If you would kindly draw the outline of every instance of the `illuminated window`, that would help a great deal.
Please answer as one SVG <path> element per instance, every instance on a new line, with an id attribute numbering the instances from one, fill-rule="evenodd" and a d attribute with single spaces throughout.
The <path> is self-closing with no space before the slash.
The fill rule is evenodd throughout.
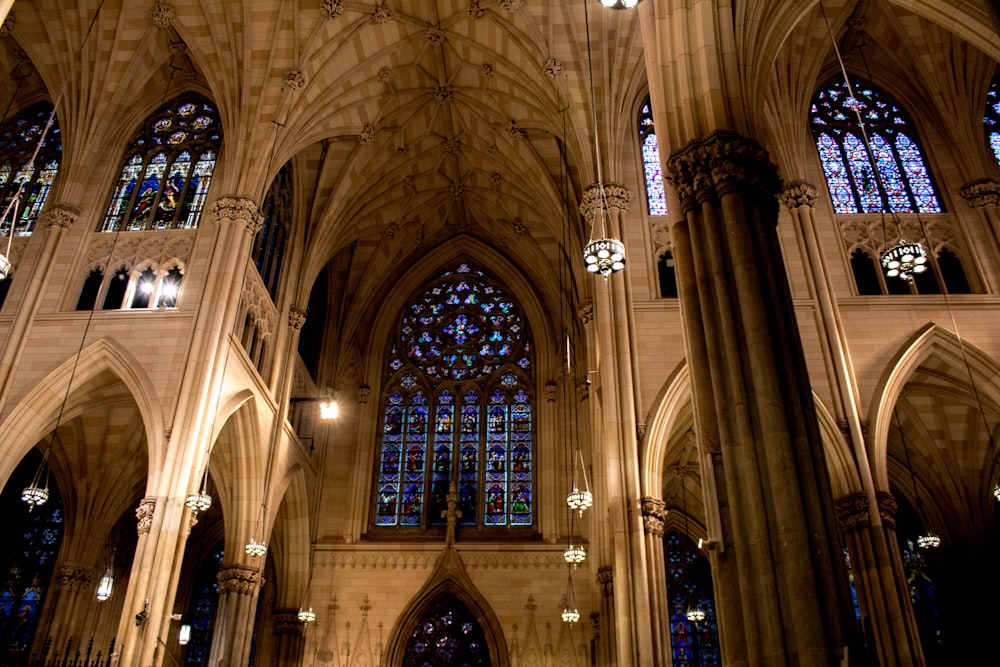
<path id="1" fill-rule="evenodd" d="M 644 169 L 648 208 L 650 215 L 664 216 L 668 214 L 667 209 L 657 137 L 654 128 L 649 98 L 647 98 L 641 109 L 639 116 L 639 133 Z"/>
<path id="2" fill-rule="evenodd" d="M 100 267 L 90 270 L 83 282 L 79 298 L 76 306 L 76 310 L 92 310 L 99 302 L 103 310 L 160 308 L 165 309 L 176 308 L 180 293 L 184 270 L 179 264 L 160 269 L 148 263 L 141 269 L 132 270 L 121 264 L 106 278 Z"/>
<path id="3" fill-rule="evenodd" d="M 942 210 L 913 128 L 907 116 L 887 95 L 864 82 L 857 81 L 852 84 L 855 97 L 850 97 L 845 82 L 832 82 L 819 91 L 812 104 L 810 122 L 834 208 L 837 214 L 869 213 L 883 211 L 901 213 L 907 212 L 936 213 Z M 867 133 L 872 156 L 879 168 L 877 177 L 864 142 Z M 863 118 L 863 132 L 858 120 L 858 113 Z"/>
<path id="4" fill-rule="evenodd" d="M 998 164 L 1000 164 L 1000 74 L 997 74 L 994 78 L 987 93 L 986 109 L 984 115 L 984 127 L 986 132 L 987 140 L 992 150 Z"/>
<path id="5" fill-rule="evenodd" d="M 176 99 L 149 117 L 141 131 L 131 140 L 109 208 L 99 230 L 108 232 L 155 230 L 198 227 L 222 139 L 221 123 L 214 105 L 198 95 L 187 95 Z"/>
<path id="6" fill-rule="evenodd" d="M 57 120 L 52 113 L 53 107 L 51 103 L 43 102 L 26 109 L 0 127 L 0 212 L 4 213 L 0 228 L 0 235 L 9 236 L 11 232 L 10 222 L 14 216 L 11 200 L 19 194 L 16 204 L 16 222 L 14 226 L 14 235 L 30 235 L 47 196 L 58 169 L 61 157 L 61 138 Z M 51 117 L 52 123 L 46 133 L 46 125 Z M 32 161 L 36 148 L 39 152 Z M 38 146 L 44 132 L 45 138 Z"/>
<path id="7" fill-rule="evenodd" d="M 279 284 L 283 253 L 292 214 L 292 181 L 290 164 L 286 164 L 279 172 L 265 197 L 262 209 L 264 221 L 254 240 L 252 254 L 256 268 L 273 301 L 275 301 Z"/>
<path id="8" fill-rule="evenodd" d="M 717 667 L 722 664 L 718 635 L 717 615 L 715 610 L 710 565 L 705 557 L 684 534 L 672 532 L 664 536 L 664 545 L 672 652 L 674 667 Z M 705 613 L 701 621 L 689 620 L 687 612 L 695 607 Z"/>
<path id="9" fill-rule="evenodd" d="M 456 484 L 461 525 L 488 527 L 525 527 L 533 525 L 533 454 L 534 412 L 531 343 L 520 309 L 502 286 L 465 263 L 429 284 L 404 308 L 393 334 L 386 363 L 380 447 L 376 473 L 375 526 L 418 527 L 446 523 L 447 496 L 451 484 Z"/>

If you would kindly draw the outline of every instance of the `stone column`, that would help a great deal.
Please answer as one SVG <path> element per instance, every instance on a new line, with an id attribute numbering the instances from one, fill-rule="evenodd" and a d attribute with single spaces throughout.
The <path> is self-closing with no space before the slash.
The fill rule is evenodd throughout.
<path id="1" fill-rule="evenodd" d="M 667 513 L 666 505 L 663 499 L 648 497 L 641 498 L 641 510 L 644 529 L 646 553 L 648 560 L 648 577 L 647 586 L 649 591 L 651 632 L 653 640 L 653 665 L 671 665 L 670 612 L 669 597 L 667 592 L 663 542 L 664 530 L 664 523 Z"/>
<path id="2" fill-rule="evenodd" d="M 256 606 L 261 584 L 260 574 L 257 568 L 238 564 L 230 564 L 221 568 L 217 576 L 219 584 L 219 593 L 213 626 L 212 642 L 209 656 L 211 667 L 245 667 L 248 663 L 254 630 Z"/>
<path id="3" fill-rule="evenodd" d="M 847 641 L 844 631 L 852 610 L 826 466 L 790 293 L 775 229 L 780 181 L 766 154 L 756 143 L 732 131 L 718 130 L 673 152 L 668 163 L 669 178 L 679 197 L 680 209 L 672 215 L 675 245 L 688 245 L 675 255 L 692 374 L 708 382 L 711 393 L 694 392 L 695 412 L 705 409 L 717 416 L 723 480 L 718 493 L 727 495 L 734 539 L 730 551 L 739 565 L 738 587 L 747 665 L 840 665 Z M 734 621 L 719 612 L 724 634 Z M 735 664 L 745 664 L 737 651 Z"/>
<path id="4" fill-rule="evenodd" d="M 77 563 L 62 563 L 55 568 L 52 584 L 47 591 L 45 603 L 38 627 L 47 631 L 37 633 L 33 645 L 33 653 L 38 654 L 44 642 L 50 642 L 51 650 L 62 652 L 68 640 L 72 637 L 76 645 L 83 640 L 82 633 L 83 625 L 92 611 L 93 580 L 95 571 L 93 567 Z"/>
<path id="5" fill-rule="evenodd" d="M 0 407 L 5 403 L 10 389 L 11 376 L 23 349 L 28 340 L 28 328 L 37 308 L 40 297 L 50 282 L 54 258 L 62 239 L 81 214 L 78 208 L 65 204 L 53 203 L 45 207 L 37 224 L 35 234 L 41 229 L 45 229 L 43 244 L 36 260 L 30 264 L 22 258 L 17 269 L 17 275 L 13 275 L 6 280 L 17 280 L 24 285 L 24 293 L 20 300 L 8 333 L 0 351 Z M 26 248 L 26 253 L 32 249 L 30 244 Z"/>
<path id="6" fill-rule="evenodd" d="M 614 576 L 612 567 L 605 565 L 597 568 L 597 582 L 600 595 L 599 606 L 595 626 L 599 626 L 599 634 L 597 650 L 597 665 L 617 665 L 617 631 L 616 616 L 614 612 Z"/>
<path id="7" fill-rule="evenodd" d="M 304 632 L 305 624 L 298 619 L 298 609 L 277 609 L 272 617 L 272 623 L 274 642 L 272 652 L 271 664 L 280 667 L 298 667 L 302 657 L 304 642 Z"/>

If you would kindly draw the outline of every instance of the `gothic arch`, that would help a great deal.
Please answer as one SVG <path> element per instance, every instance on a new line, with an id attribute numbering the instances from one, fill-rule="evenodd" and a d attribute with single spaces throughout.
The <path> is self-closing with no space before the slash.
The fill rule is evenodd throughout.
<path id="1" fill-rule="evenodd" d="M 489 650 L 491 667 L 507 667 L 510 663 L 506 641 L 499 621 L 488 602 L 477 589 L 466 572 L 460 558 L 454 548 L 448 547 L 439 558 L 434 570 L 424 586 L 400 614 L 390 633 L 381 662 L 382 667 L 397 667 L 403 663 L 408 641 L 421 618 L 435 602 L 449 595 L 460 601 L 474 615 L 484 631 Z"/>
<path id="2" fill-rule="evenodd" d="M 655 400 L 645 435 L 641 442 L 641 491 L 643 496 L 661 499 L 665 464 L 668 454 L 668 445 L 671 436 L 679 426 L 679 422 L 684 412 L 689 409 L 692 402 L 690 372 L 686 361 L 682 361 L 674 371 Z"/>
<path id="3" fill-rule="evenodd" d="M 276 592 L 279 608 L 293 608 L 310 605 L 304 596 L 309 593 L 308 584 L 311 576 L 310 547 L 310 526 L 311 520 L 307 484 L 302 466 L 295 463 L 285 476 L 279 480 L 276 489 L 282 496 L 275 517 L 269 545 L 277 573 L 276 582 Z"/>

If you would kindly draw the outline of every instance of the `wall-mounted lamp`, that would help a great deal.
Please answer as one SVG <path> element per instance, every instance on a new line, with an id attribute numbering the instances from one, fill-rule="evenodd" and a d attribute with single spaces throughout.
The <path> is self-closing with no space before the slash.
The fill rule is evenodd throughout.
<path id="1" fill-rule="evenodd" d="M 178 643 L 183 646 L 189 643 L 191 635 L 191 624 L 182 624 L 179 629 L 178 638 Z"/>

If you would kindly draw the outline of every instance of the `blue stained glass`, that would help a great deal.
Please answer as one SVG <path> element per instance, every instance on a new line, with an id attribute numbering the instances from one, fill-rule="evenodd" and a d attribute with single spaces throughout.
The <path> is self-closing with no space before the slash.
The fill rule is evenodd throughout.
<path id="1" fill-rule="evenodd" d="M 650 105 L 648 99 L 640 111 L 639 122 L 639 133 L 644 169 L 649 215 L 667 215 L 667 209 L 657 137 L 655 133 Z"/>
<path id="2" fill-rule="evenodd" d="M 12 225 L 14 236 L 30 235 L 58 170 L 61 157 L 61 137 L 57 120 L 52 112 L 52 104 L 43 101 L 20 112 L 13 118 L 0 126 L 0 212 L 9 211 L 0 222 L 0 235 L 10 235 Z M 11 203 L 15 198 L 17 207 L 15 211 Z M 51 118 L 51 123 L 47 132 L 44 131 Z M 41 142 L 43 131 L 46 138 Z"/>
<path id="3" fill-rule="evenodd" d="M 992 150 L 998 164 L 1000 164 L 1000 74 L 997 74 L 993 79 L 987 93 L 986 105 L 984 115 L 984 126 L 988 142 Z"/>
<path id="4" fill-rule="evenodd" d="M 830 83 L 827 88 L 818 92 L 811 107 L 810 122 L 835 211 L 842 214 L 877 212 L 888 206 L 887 212 L 941 212 L 940 203 L 910 123 L 905 113 L 881 92 L 870 85 L 854 83 L 854 97 L 847 93 L 847 85 L 843 81 Z M 866 134 L 868 138 L 872 157 L 877 165 L 876 173 L 862 139 Z"/>
<path id="5" fill-rule="evenodd" d="M 677 667 L 717 667 L 722 664 L 718 638 L 717 616 L 715 612 L 710 566 L 687 537 L 673 531 L 664 537 L 664 551 L 673 663 Z M 688 621 L 687 610 L 696 606 L 705 612 L 705 619 L 698 622 Z"/>

